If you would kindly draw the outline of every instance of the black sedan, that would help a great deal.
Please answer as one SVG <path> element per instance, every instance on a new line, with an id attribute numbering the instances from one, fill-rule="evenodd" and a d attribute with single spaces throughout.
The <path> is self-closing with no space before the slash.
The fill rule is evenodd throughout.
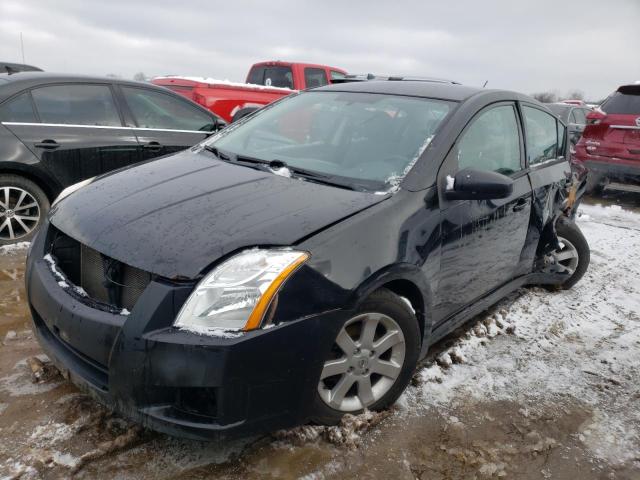
<path id="1" fill-rule="evenodd" d="M 187 151 L 96 179 L 79 189 L 69 189 L 57 202 L 33 243 L 28 260 L 26 279 L 34 330 L 43 349 L 72 381 L 124 415 L 163 432 L 198 438 L 272 430 L 308 422 L 335 423 L 345 414 L 389 407 L 405 389 L 418 362 L 433 343 L 514 290 L 526 284 L 547 284 L 568 289 L 580 279 L 589 264 L 589 246 L 568 215 L 572 201 L 565 126 L 544 106 L 521 94 L 418 81 L 374 81 L 329 86 L 298 94 L 267 107 Z"/>
<path id="2" fill-rule="evenodd" d="M 51 202 L 64 188 L 82 180 L 142 161 L 188 148 L 206 138 L 210 133 L 224 125 L 223 121 L 207 110 L 177 94 L 153 85 L 119 80 L 60 75 L 40 72 L 0 74 L 0 245 L 29 240 L 47 213 Z"/>

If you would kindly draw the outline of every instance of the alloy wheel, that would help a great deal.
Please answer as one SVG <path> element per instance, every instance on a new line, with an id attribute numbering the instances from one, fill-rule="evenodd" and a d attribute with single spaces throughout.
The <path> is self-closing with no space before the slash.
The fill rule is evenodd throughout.
<path id="1" fill-rule="evenodd" d="M 354 412 L 369 407 L 379 400 L 391 389 L 401 372 L 406 352 L 406 347 L 404 335 L 398 323 L 389 316 L 379 313 L 363 313 L 347 321 L 336 337 L 330 357 L 324 364 L 318 387 L 319 395 L 326 404 L 334 409 L 345 412 Z"/>
<path id="2" fill-rule="evenodd" d="M 0 188 L 0 239 L 12 241 L 18 240 L 31 234 L 38 224 L 40 220 L 40 207 L 34 196 L 26 190 L 22 188 L 14 186 L 4 186 Z"/>
<path id="3" fill-rule="evenodd" d="M 554 271 L 558 273 L 565 273 L 572 275 L 575 271 L 578 265 L 579 259 L 579 255 L 576 247 L 568 240 L 562 237 L 558 237 L 560 248 L 551 253 L 553 261 L 552 263 Z"/>

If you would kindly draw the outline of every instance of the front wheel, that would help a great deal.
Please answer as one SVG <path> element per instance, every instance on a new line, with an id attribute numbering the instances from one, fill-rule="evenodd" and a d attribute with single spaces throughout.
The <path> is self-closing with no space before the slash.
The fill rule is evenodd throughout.
<path id="1" fill-rule="evenodd" d="M 569 289 L 575 285 L 584 275 L 590 262 L 590 249 L 586 239 L 576 224 L 572 221 L 563 217 L 558 220 L 556 226 L 556 230 L 560 247 L 552 252 L 548 255 L 549 263 L 552 270 L 556 273 L 566 273 L 567 277 L 560 286 L 563 289 Z"/>
<path id="2" fill-rule="evenodd" d="M 50 207 L 49 199 L 41 188 L 30 180 L 20 176 L 11 174 L 0 174 L 0 245 L 7 245 L 23 241 L 30 241 L 48 212 Z"/>
<path id="3" fill-rule="evenodd" d="M 387 289 L 380 289 L 372 294 L 361 306 L 356 314 L 345 322 L 325 360 L 318 384 L 314 408 L 314 422 L 324 424 L 336 424 L 345 413 L 356 414 L 366 409 L 380 410 L 390 406 L 403 392 L 410 380 L 417 363 L 420 347 L 420 332 L 416 317 L 404 300 Z"/>

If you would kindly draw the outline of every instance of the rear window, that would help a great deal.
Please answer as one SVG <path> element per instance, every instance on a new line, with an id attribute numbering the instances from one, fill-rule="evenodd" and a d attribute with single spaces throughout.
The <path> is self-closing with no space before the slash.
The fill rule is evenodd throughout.
<path id="1" fill-rule="evenodd" d="M 293 75 L 290 67 L 284 66 L 262 66 L 258 67 L 253 67 L 250 72 L 247 79 L 247 83 L 268 86 L 293 89 Z"/>
<path id="2" fill-rule="evenodd" d="M 625 114 L 640 115 L 640 90 L 637 94 L 627 93 L 617 92 L 612 94 L 600 107 L 606 114 Z"/>
<path id="3" fill-rule="evenodd" d="M 25 92 L 0 106 L 0 121 L 5 122 L 36 123 L 37 120 L 29 94 Z"/>

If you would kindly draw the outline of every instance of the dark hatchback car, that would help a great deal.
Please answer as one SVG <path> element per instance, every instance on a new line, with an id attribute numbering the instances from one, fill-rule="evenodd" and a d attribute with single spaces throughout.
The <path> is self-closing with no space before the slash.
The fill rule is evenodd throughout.
<path id="1" fill-rule="evenodd" d="M 288 97 L 231 126 L 192 149 L 100 178 L 58 200 L 33 243 L 28 258 L 26 280 L 34 330 L 44 350 L 72 381 L 118 411 L 154 429 L 197 439 L 278 429 L 306 422 L 335 423 L 344 414 L 388 407 L 399 397 L 430 345 L 513 290 L 527 284 L 546 284 L 569 288 L 586 272 L 590 252 L 584 237 L 567 216 L 570 169 L 565 156 L 565 126 L 542 105 L 521 94 L 430 82 L 380 81 L 328 86 Z"/>
<path id="2" fill-rule="evenodd" d="M 83 180 L 145 160 L 185 149 L 201 141 L 225 123 L 209 111 L 166 89 L 147 84 L 104 78 L 81 77 L 35 72 L 0 75 L 0 245 L 30 239 L 47 213 L 51 202 L 64 188 Z"/>

